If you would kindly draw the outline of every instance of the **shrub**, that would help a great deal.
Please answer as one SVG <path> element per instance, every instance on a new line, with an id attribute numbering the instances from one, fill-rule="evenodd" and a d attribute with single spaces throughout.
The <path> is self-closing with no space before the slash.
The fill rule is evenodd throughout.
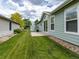
<path id="1" fill-rule="evenodd" d="M 14 34 L 21 33 L 23 31 L 20 29 L 15 29 L 14 32 Z"/>

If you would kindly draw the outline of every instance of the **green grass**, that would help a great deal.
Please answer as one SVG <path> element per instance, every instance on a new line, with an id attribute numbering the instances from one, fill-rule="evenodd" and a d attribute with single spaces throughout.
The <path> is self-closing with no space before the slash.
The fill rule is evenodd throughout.
<path id="1" fill-rule="evenodd" d="M 47 37 L 43 36 L 39 37 L 31 37 L 29 31 L 25 31 L 27 32 L 23 32 L 19 34 L 18 34 L 15 36 L 11 38 L 7 41 L 1 44 L 0 45 L 0 59 L 79 59 L 79 55 L 76 54 L 72 52 L 67 49 L 66 49 L 53 41 L 52 41 Z"/>

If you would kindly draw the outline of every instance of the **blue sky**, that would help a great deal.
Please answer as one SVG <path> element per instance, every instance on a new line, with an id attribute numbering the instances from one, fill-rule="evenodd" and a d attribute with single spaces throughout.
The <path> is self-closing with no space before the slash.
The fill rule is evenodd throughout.
<path id="1" fill-rule="evenodd" d="M 6 16 L 10 17 L 11 14 L 15 12 L 19 12 L 24 18 L 29 18 L 34 21 L 35 19 L 40 18 L 43 11 L 49 11 L 49 12 L 56 8 L 59 4 L 63 2 L 65 0 L 0 0 L 0 14 Z"/>

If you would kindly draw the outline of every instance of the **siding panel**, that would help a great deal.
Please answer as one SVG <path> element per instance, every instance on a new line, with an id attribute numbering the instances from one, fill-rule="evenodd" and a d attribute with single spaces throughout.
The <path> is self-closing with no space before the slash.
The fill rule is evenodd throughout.
<path id="1" fill-rule="evenodd" d="M 0 37 L 12 34 L 12 31 L 9 30 L 9 25 L 10 21 L 7 21 L 3 19 L 0 19 Z"/>

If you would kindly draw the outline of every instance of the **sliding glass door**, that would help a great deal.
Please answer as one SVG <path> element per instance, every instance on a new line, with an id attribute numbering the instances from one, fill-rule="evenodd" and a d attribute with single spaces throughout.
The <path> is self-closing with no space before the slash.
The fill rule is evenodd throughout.
<path id="1" fill-rule="evenodd" d="M 44 31 L 47 32 L 48 30 L 48 24 L 47 20 L 45 21 L 44 22 Z"/>

